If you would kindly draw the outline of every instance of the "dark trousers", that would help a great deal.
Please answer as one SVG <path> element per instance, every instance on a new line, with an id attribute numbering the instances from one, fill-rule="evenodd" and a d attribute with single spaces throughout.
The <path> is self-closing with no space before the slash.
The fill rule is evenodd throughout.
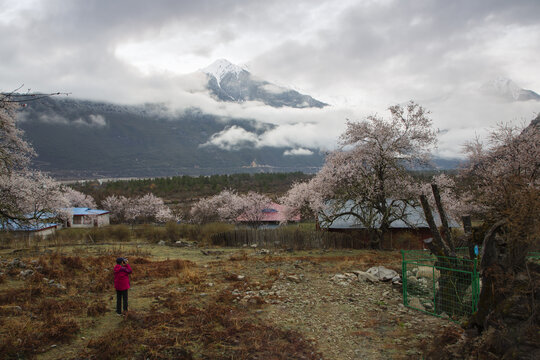
<path id="1" fill-rule="evenodd" d="M 124 290 L 120 291 L 118 290 L 116 291 L 117 295 L 117 301 L 116 312 L 119 314 L 123 313 L 122 312 L 122 298 L 123 300 L 123 310 L 126 311 L 128 310 L 128 290 Z"/>

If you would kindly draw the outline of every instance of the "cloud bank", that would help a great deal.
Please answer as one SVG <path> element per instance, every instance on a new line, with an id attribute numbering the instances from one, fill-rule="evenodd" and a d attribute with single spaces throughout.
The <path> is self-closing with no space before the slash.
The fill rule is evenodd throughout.
<path id="1" fill-rule="evenodd" d="M 461 144 L 500 122 L 529 122 L 540 110 L 538 102 L 505 103 L 477 94 L 482 83 L 501 75 L 512 79 L 524 88 L 540 92 L 540 69 L 537 65 L 540 54 L 540 3 L 536 0 L 419 1 L 407 0 L 356 1 L 302 0 L 292 2 L 283 0 L 242 2 L 229 0 L 181 1 L 166 0 L 155 3 L 140 0 L 76 2 L 72 1 L 0 0 L 0 29 L 3 41 L 0 51 L 0 91 L 10 91 L 24 84 L 37 92 L 65 91 L 76 97 L 130 104 L 159 102 L 176 111 L 194 107 L 226 119 L 237 117 L 274 124 L 273 128 L 257 135 L 232 128 L 211 137 L 207 144 L 232 150 L 240 146 L 284 146 L 293 149 L 334 149 L 347 119 L 360 120 L 372 112 L 384 115 L 388 106 L 414 100 L 431 110 L 435 127 L 441 129 L 439 155 L 458 156 Z M 268 91 L 282 91 L 280 87 L 291 88 L 333 105 L 323 109 L 274 109 L 259 103 L 227 104 L 212 100 L 205 89 L 205 75 L 197 72 L 218 58 L 246 65 L 252 73 L 277 85 L 268 85 Z M 83 126 L 104 126 L 107 120 L 89 116 L 78 123 Z"/>

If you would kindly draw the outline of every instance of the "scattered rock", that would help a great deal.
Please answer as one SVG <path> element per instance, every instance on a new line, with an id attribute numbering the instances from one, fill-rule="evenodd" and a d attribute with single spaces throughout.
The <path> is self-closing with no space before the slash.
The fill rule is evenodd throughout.
<path id="1" fill-rule="evenodd" d="M 373 283 L 378 283 L 379 281 L 379 279 L 375 276 L 369 273 L 360 271 L 356 273 L 358 274 L 357 275 L 359 280 L 368 282 Z"/>
<path id="2" fill-rule="evenodd" d="M 201 252 L 203 255 L 210 256 L 215 256 L 224 254 L 224 251 L 214 250 L 201 250 Z"/>
<path id="3" fill-rule="evenodd" d="M 264 249 L 260 249 L 257 253 L 262 255 L 266 255 L 270 254 L 270 250 Z"/>
<path id="4" fill-rule="evenodd" d="M 158 243 L 158 245 L 166 245 L 166 242 L 164 240 L 160 240 Z"/>
<path id="5" fill-rule="evenodd" d="M 410 285 L 417 285 L 418 281 L 416 277 L 413 276 L 409 276 L 407 279 L 407 283 Z"/>
<path id="6" fill-rule="evenodd" d="M 192 242 L 190 242 L 182 240 L 177 240 L 173 245 L 173 246 L 178 247 L 193 247 L 195 244 Z"/>
<path id="7" fill-rule="evenodd" d="M 288 280 L 295 283 L 300 283 L 301 281 L 300 277 L 299 277 L 295 275 L 288 275 L 287 277 L 287 281 Z"/>
<path id="8" fill-rule="evenodd" d="M 347 280 L 349 278 L 345 275 L 341 274 L 337 274 L 335 275 L 331 278 L 332 280 L 333 281 L 337 281 L 335 282 Z"/>
<path id="9" fill-rule="evenodd" d="M 395 277 L 399 275 L 398 274 L 395 270 L 388 269 L 383 266 L 376 266 L 378 267 L 373 267 L 367 270 L 367 273 L 372 275 L 376 277 L 381 281 L 387 281 L 391 280 Z"/>
<path id="10" fill-rule="evenodd" d="M 4 306 L 0 306 L 0 314 L 5 315 L 19 315 L 22 313 L 22 309 L 20 306 L 16 306 L 6 305 Z"/>
<path id="11" fill-rule="evenodd" d="M 408 304 L 410 307 L 425 311 L 425 309 L 423 305 L 421 304 L 419 299 L 414 297 L 409 299 Z"/>
<path id="12" fill-rule="evenodd" d="M 257 248 L 258 246 L 258 244 L 253 244 L 249 246 L 252 248 Z"/>
<path id="13" fill-rule="evenodd" d="M 9 264 L 8 262 L 8 267 L 13 268 L 17 267 L 20 268 L 25 268 L 28 266 L 18 258 L 14 258 Z"/>
<path id="14" fill-rule="evenodd" d="M 55 284 L 50 285 L 53 286 L 57 288 L 62 290 L 66 290 L 66 287 L 63 285 L 59 283 L 55 283 Z"/>
<path id="15" fill-rule="evenodd" d="M 26 269 L 28 270 L 23 270 L 19 273 L 19 277 L 20 276 L 24 278 L 28 277 L 29 276 L 34 274 L 34 271 L 30 269 Z"/>

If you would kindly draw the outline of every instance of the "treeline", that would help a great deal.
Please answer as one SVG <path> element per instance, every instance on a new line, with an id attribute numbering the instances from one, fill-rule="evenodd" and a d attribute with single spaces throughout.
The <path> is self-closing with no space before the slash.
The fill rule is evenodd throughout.
<path id="1" fill-rule="evenodd" d="M 169 204 L 180 204 L 191 203 L 203 197 L 215 195 L 225 189 L 233 189 L 241 193 L 252 191 L 277 196 L 284 194 L 294 183 L 309 180 L 313 175 L 296 172 L 291 173 L 272 173 L 217 175 L 196 177 L 190 176 L 180 176 L 148 179 L 122 180 L 105 182 L 91 181 L 77 183 L 70 185 L 75 189 L 93 197 L 99 205 L 109 195 L 119 195 L 130 197 L 139 196 L 150 193 L 162 198 Z"/>

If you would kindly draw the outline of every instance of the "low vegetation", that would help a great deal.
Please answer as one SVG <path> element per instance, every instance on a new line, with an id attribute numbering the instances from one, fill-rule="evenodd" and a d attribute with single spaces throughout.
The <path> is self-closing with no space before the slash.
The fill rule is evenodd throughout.
<path id="1" fill-rule="evenodd" d="M 16 249 L 6 246 L 0 252 L 0 354 L 5 358 L 73 359 L 88 358 L 113 359 L 131 358 L 140 359 L 292 359 L 336 358 L 330 343 L 338 333 L 331 333 L 331 341 L 325 338 L 325 325 L 316 325 L 317 336 L 306 326 L 311 316 L 320 316 L 318 310 L 312 314 L 296 311 L 301 302 L 296 297 L 303 293 L 309 300 L 320 301 L 315 294 L 320 291 L 324 301 L 328 293 L 336 295 L 336 311 L 360 311 L 366 318 L 351 318 L 350 325 L 356 327 L 355 321 L 373 322 L 380 314 L 364 307 L 369 298 L 358 298 L 358 305 L 346 300 L 360 291 L 378 297 L 391 290 L 393 295 L 373 302 L 377 306 L 398 308 L 401 293 L 392 291 L 389 283 L 371 288 L 359 282 L 347 288 L 333 283 L 328 279 L 336 273 L 383 263 L 399 269 L 399 254 L 395 252 L 353 251 L 274 252 L 264 255 L 256 250 L 181 248 L 148 244 L 126 243 L 107 244 L 113 239 L 107 239 L 106 244 L 81 245 L 65 243 L 61 246 L 35 246 L 24 249 Z M 114 297 L 112 269 L 116 256 L 128 256 L 134 270 L 131 280 L 130 310 L 124 318 L 114 314 Z M 410 343 L 404 342 L 403 352 L 391 350 L 387 345 L 373 340 L 371 348 L 389 352 L 389 358 L 407 358 L 422 351 L 422 339 L 416 339 Z M 347 331 L 340 335 L 347 341 L 355 341 L 343 353 L 353 354 L 360 340 L 360 333 Z M 402 336 L 409 336 L 401 330 L 404 323 L 394 322 L 388 328 Z M 388 330 L 374 328 L 363 331 L 384 332 Z M 299 323 L 292 325 L 288 322 L 294 316 Z M 405 321 L 403 316 L 415 318 L 406 314 L 401 314 L 397 317 Z M 292 311 L 286 317 L 282 311 Z M 305 285 L 313 288 L 304 291 Z"/>

